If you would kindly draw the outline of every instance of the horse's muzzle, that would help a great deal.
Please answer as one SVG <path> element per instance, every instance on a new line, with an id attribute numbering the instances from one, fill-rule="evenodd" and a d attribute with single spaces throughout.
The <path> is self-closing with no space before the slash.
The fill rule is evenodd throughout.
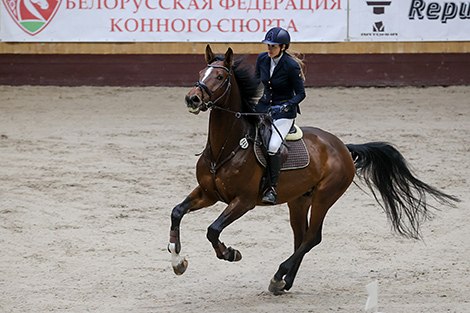
<path id="1" fill-rule="evenodd" d="M 187 106 L 190 113 L 198 114 L 201 111 L 206 111 L 207 109 L 207 107 L 201 99 L 196 94 L 190 95 L 189 94 L 185 96 L 185 101 Z"/>

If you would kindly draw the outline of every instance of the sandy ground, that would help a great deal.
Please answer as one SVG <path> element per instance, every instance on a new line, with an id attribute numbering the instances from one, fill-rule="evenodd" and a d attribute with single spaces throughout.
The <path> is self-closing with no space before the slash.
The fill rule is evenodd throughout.
<path id="1" fill-rule="evenodd" d="M 305 257 L 293 288 L 286 295 L 275 296 L 266 291 L 269 281 L 281 262 L 293 252 L 293 242 L 286 206 L 260 207 L 250 212 L 223 232 L 221 240 L 243 252 L 243 261 L 233 264 L 218 260 L 205 236 L 207 227 L 225 207 L 220 204 L 184 217 L 182 227 L 183 253 L 189 261 L 189 268 L 183 276 L 177 277 L 170 268 L 170 254 L 166 251 L 171 209 L 196 186 L 194 166 L 206 140 L 208 113 L 193 116 L 187 112 L 183 99 L 189 88 L 0 87 L 0 312 L 363 312 L 367 296 L 365 285 L 376 280 L 379 284 L 379 311 L 387 312 L 470 312 L 470 216 L 469 212 L 470 142 L 470 87 L 396 88 L 332 88 L 308 89 L 299 125 L 313 125 L 331 131 L 347 143 L 362 143 L 379 140 L 393 142 L 405 156 L 421 179 L 463 199 L 457 207 L 441 207 L 434 219 L 423 226 L 424 241 L 406 240 L 393 235 L 383 213 L 371 196 L 353 185 L 329 212 L 325 223 L 323 242 Z"/>

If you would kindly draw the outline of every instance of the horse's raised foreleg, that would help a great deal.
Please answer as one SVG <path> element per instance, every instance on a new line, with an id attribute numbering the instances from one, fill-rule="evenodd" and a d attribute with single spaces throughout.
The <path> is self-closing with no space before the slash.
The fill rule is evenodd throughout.
<path id="1" fill-rule="evenodd" d="M 239 251 L 230 247 L 226 247 L 219 239 L 220 234 L 223 230 L 223 229 L 242 216 L 248 211 L 252 209 L 254 206 L 240 200 L 240 198 L 237 198 L 231 202 L 218 218 L 215 222 L 210 225 L 207 232 L 207 239 L 211 242 L 214 249 L 218 258 L 224 260 L 228 261 L 233 262 L 241 260 L 242 256 Z"/>
<path id="2" fill-rule="evenodd" d="M 168 249 L 172 256 L 172 266 L 175 274 L 180 275 L 184 273 L 187 267 L 188 263 L 186 259 L 180 255 L 181 248 L 180 233 L 180 226 L 182 218 L 186 213 L 200 209 L 214 204 L 216 201 L 210 198 L 199 185 L 183 202 L 179 204 L 172 210 L 171 219 L 170 237 Z"/>

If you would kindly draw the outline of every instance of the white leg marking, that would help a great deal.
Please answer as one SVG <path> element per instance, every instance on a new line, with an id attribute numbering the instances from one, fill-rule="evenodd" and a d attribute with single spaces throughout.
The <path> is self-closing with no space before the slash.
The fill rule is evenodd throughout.
<path id="1" fill-rule="evenodd" d="M 172 259 L 171 262 L 173 267 L 174 267 L 180 264 L 184 259 L 185 258 L 181 257 L 177 252 L 176 254 L 176 244 L 174 243 L 170 243 L 169 245 L 169 249 L 171 252 Z"/>

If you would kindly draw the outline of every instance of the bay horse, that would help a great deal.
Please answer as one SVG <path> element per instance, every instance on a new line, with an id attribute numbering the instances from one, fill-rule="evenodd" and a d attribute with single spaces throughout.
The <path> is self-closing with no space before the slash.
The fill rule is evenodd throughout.
<path id="1" fill-rule="evenodd" d="M 388 143 L 376 142 L 357 145 L 345 144 L 332 134 L 317 128 L 303 127 L 303 137 L 312 161 L 303 169 L 282 171 L 277 189 L 279 203 L 288 203 L 290 224 L 293 231 L 295 252 L 281 264 L 271 280 L 268 289 L 275 294 L 291 289 L 304 255 L 321 242 L 323 221 L 328 210 L 350 186 L 356 173 L 362 178 L 371 189 L 376 200 L 382 207 L 396 232 L 406 237 L 420 239 L 420 223 L 431 217 L 430 208 L 435 208 L 426 202 L 426 195 L 430 195 L 440 203 L 450 205 L 459 200 L 421 181 L 412 174 L 405 159 L 395 147 Z M 207 237 L 219 259 L 233 262 L 241 260 L 242 256 L 239 251 L 222 243 L 218 238 L 224 229 L 256 206 L 261 205 L 262 191 L 259 187 L 264 171 L 254 154 L 254 139 L 259 118 L 253 109 L 256 103 L 258 85 L 247 69 L 240 66 L 240 61 L 234 61 L 233 51 L 229 47 L 223 58 L 216 57 L 208 44 L 204 55 L 207 65 L 199 74 L 199 80 L 186 96 L 185 101 L 189 112 L 196 114 L 210 109 L 208 137 L 205 149 L 197 162 L 196 171 L 198 185 L 186 198 L 172 210 L 170 236 L 168 249 L 171 254 L 174 272 L 179 276 L 184 273 L 188 265 L 187 260 L 181 256 L 180 223 L 185 214 L 210 206 L 219 201 L 226 203 L 227 207 L 208 228 Z"/>

